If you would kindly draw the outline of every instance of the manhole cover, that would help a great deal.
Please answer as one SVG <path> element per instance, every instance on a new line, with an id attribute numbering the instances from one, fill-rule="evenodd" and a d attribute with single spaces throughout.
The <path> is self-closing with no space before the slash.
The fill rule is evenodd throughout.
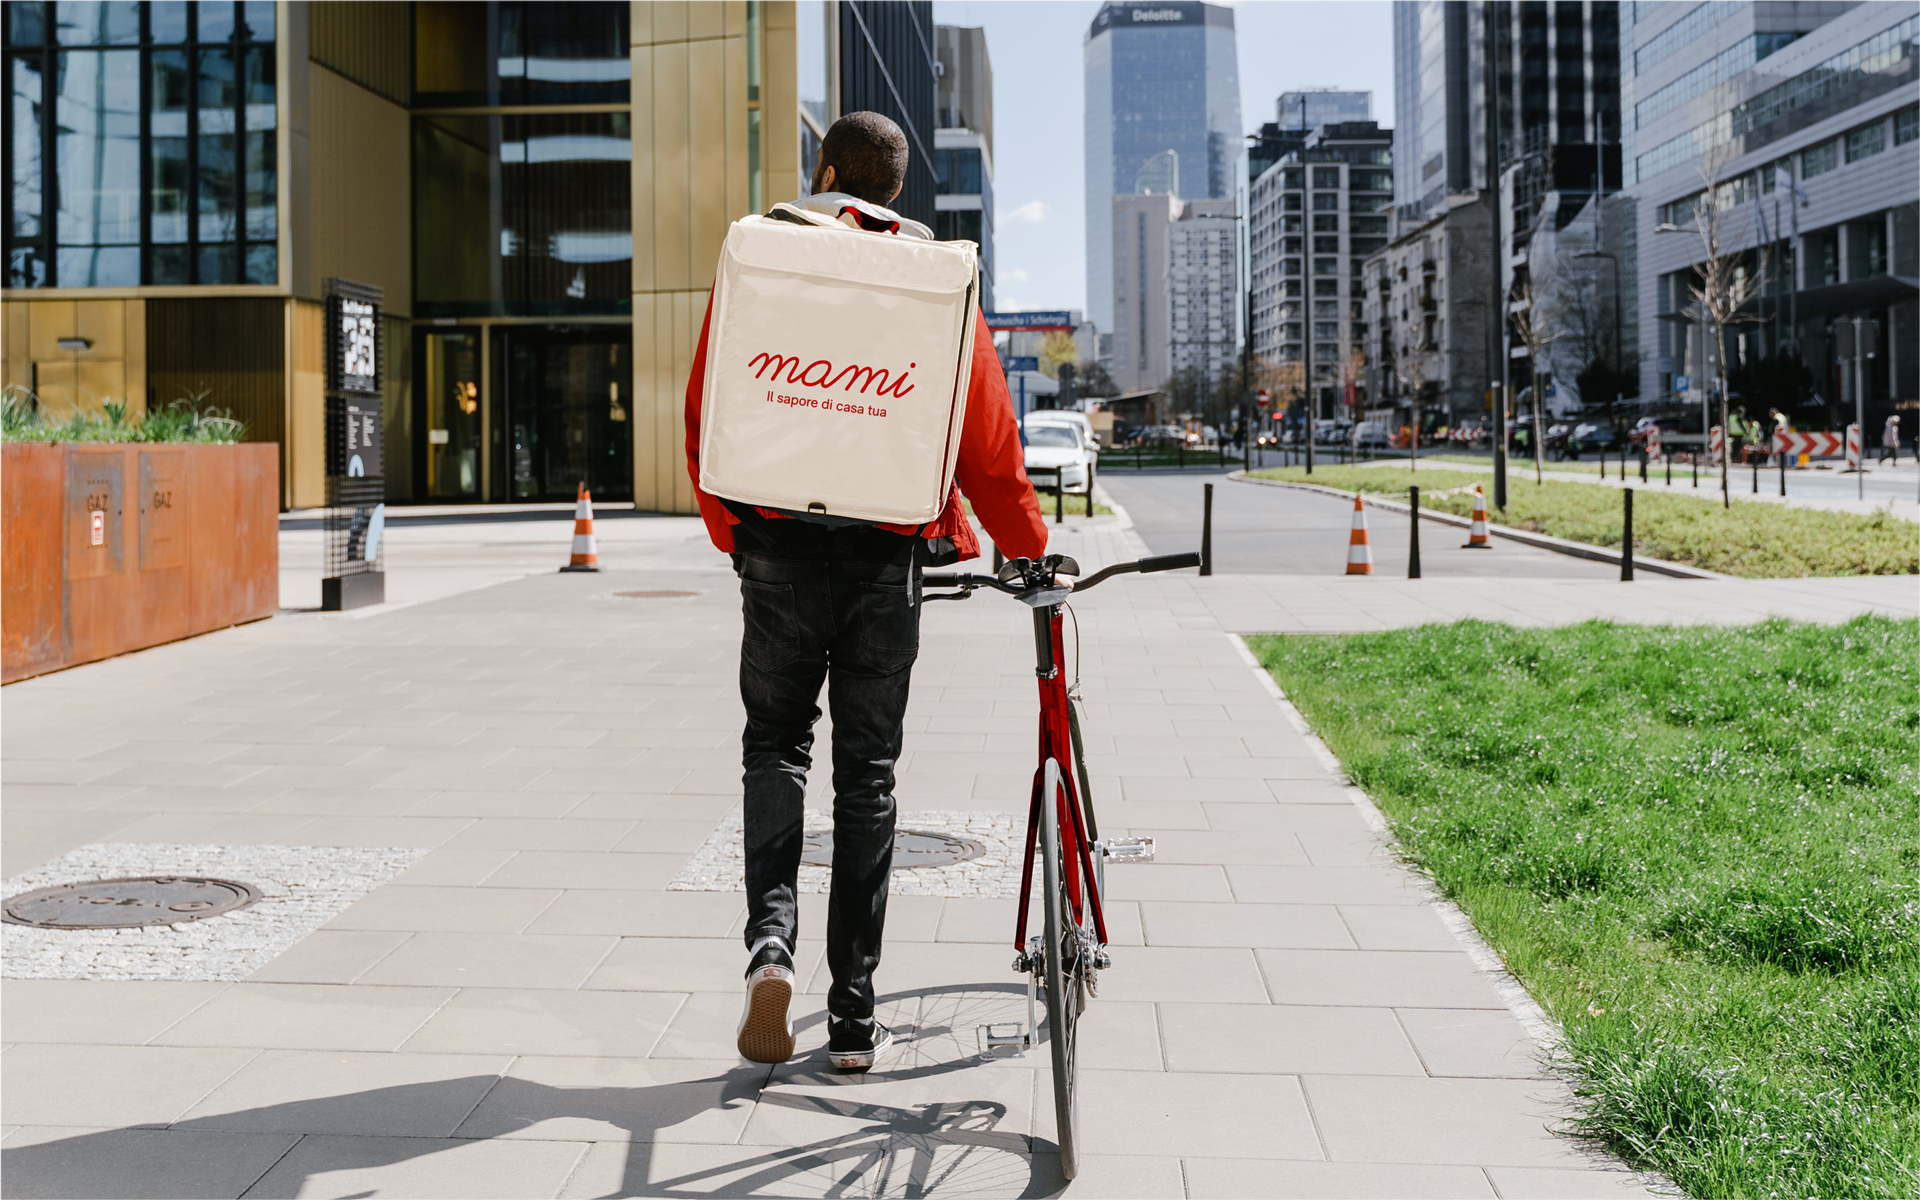
<path id="1" fill-rule="evenodd" d="M 637 590 L 615 592 L 614 595 L 621 598 L 644 599 L 683 598 L 698 596 L 698 591 L 678 590 Z"/>
<path id="2" fill-rule="evenodd" d="M 258 898 L 258 893 L 247 884 L 211 878 L 176 876 L 150 876 L 62 885 L 34 890 L 5 900 L 5 922 L 47 928 L 80 929 L 167 925 L 206 918 L 245 907 Z"/>
<path id="3" fill-rule="evenodd" d="M 985 848 L 979 842 L 939 833 L 897 829 L 894 840 L 892 865 L 895 870 L 945 866 L 973 859 L 982 854 Z M 831 831 L 808 831 L 804 836 L 803 863 L 819 866 L 832 866 L 833 836 Z"/>

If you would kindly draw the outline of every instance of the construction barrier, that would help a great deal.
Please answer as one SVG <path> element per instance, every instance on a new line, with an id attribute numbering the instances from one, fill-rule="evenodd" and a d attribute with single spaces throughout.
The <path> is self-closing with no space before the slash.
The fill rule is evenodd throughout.
<path id="1" fill-rule="evenodd" d="M 597 550 L 593 528 L 592 504 L 590 493 L 582 482 L 577 495 L 574 532 L 569 564 L 561 568 L 561 572 L 598 572 Z"/>
<path id="2" fill-rule="evenodd" d="M 1862 469 L 1862 448 L 1861 427 L 1857 424 L 1850 424 L 1846 427 L 1845 436 L 1846 470 L 1855 472 Z"/>
<path id="3" fill-rule="evenodd" d="M 1842 434 L 1822 432 L 1815 433 L 1776 432 L 1774 439 L 1774 452 L 1791 456 L 1805 457 L 1834 457 L 1843 453 L 1844 445 Z"/>
<path id="4" fill-rule="evenodd" d="M 1708 462 L 1713 465 L 1717 465 L 1721 462 L 1725 447 L 1725 437 L 1723 427 L 1715 426 L 1710 429 L 1709 442 Z"/>
<path id="5" fill-rule="evenodd" d="M 1357 492 L 1355 496 L 1346 575 L 1372 575 L 1373 563 L 1362 497 Z"/>

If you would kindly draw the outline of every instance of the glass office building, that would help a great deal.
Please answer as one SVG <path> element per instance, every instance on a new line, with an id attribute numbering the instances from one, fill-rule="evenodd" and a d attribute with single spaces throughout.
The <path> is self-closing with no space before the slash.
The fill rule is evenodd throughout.
<path id="1" fill-rule="evenodd" d="M 901 211 L 934 223 L 933 65 L 918 48 L 932 38 L 931 5 L 724 0 L 711 3 L 202 0 L 18 0 L 5 5 L 4 375 L 56 416 L 113 399 L 140 411 L 192 396 L 245 420 L 249 439 L 280 444 L 285 507 L 319 506 L 325 497 L 323 292 L 331 277 L 377 286 L 384 292 L 385 487 L 392 502 L 476 503 L 569 500 L 584 481 L 597 497 L 659 511 L 693 512 L 680 420 L 684 389 L 720 244 L 733 219 L 802 193 L 826 126 L 844 110 L 878 108 L 906 124 L 916 159 Z"/>
<path id="2" fill-rule="evenodd" d="M 1229 7 L 1186 0 L 1156 4 L 1109 0 L 1098 12 L 1085 38 L 1085 180 L 1088 317 L 1102 330 L 1114 329 L 1113 196 L 1139 193 L 1142 168 L 1170 150 L 1177 161 L 1177 194 L 1185 199 L 1229 199 L 1236 193 L 1236 172 L 1243 146 L 1233 13 Z"/>

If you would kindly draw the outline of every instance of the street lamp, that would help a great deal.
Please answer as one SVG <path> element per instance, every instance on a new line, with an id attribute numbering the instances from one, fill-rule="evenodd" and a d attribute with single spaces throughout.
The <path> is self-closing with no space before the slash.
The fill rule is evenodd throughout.
<path id="1" fill-rule="evenodd" d="M 1620 287 L 1618 258 L 1613 253 L 1598 251 L 1589 251 L 1572 255 L 1576 259 L 1606 258 L 1610 262 L 1613 283 L 1614 333 L 1613 355 L 1616 379 L 1615 383 L 1616 407 L 1621 397 L 1618 384 L 1619 366 L 1623 345 L 1621 333 L 1621 318 L 1622 300 Z"/>

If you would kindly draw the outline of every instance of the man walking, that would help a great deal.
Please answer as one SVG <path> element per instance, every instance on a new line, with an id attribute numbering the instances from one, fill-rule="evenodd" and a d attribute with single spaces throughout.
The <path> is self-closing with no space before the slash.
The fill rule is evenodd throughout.
<path id="1" fill-rule="evenodd" d="M 1900 442 L 1900 419 L 1897 413 L 1888 415 L 1883 429 L 1882 444 L 1882 453 L 1879 462 L 1884 463 L 1890 460 L 1897 467 Z M 1920 458 L 1919 451 L 1916 458 Z"/>
<path id="2" fill-rule="evenodd" d="M 985 318 L 977 316 L 971 376 L 953 488 L 939 517 L 924 527 L 813 521 L 720 499 L 699 489 L 699 445 L 708 338 L 704 324 L 686 392 L 687 457 L 701 512 L 715 547 L 730 554 L 741 583 L 744 625 L 739 680 L 747 718 L 743 735 L 745 883 L 748 895 L 746 999 L 736 1039 L 741 1056 L 763 1064 L 785 1061 L 795 1051 L 790 1015 L 805 785 L 823 682 L 833 717 L 834 838 L 827 930 L 829 1060 L 840 1069 L 867 1071 L 891 1037 L 874 1019 L 874 971 L 880 959 L 895 822 L 894 767 L 900 755 L 911 668 L 919 645 L 919 568 L 978 556 L 979 545 L 959 499 L 963 491 L 996 544 L 1010 557 L 1040 557 L 1046 550 L 1046 528 L 1024 466 L 1018 427 Z M 933 239 L 926 227 L 887 210 L 905 180 L 909 144 L 898 126 L 880 114 L 856 111 L 835 122 L 823 140 L 810 195 L 794 203 L 868 233 L 835 236 L 891 236 Z"/>

